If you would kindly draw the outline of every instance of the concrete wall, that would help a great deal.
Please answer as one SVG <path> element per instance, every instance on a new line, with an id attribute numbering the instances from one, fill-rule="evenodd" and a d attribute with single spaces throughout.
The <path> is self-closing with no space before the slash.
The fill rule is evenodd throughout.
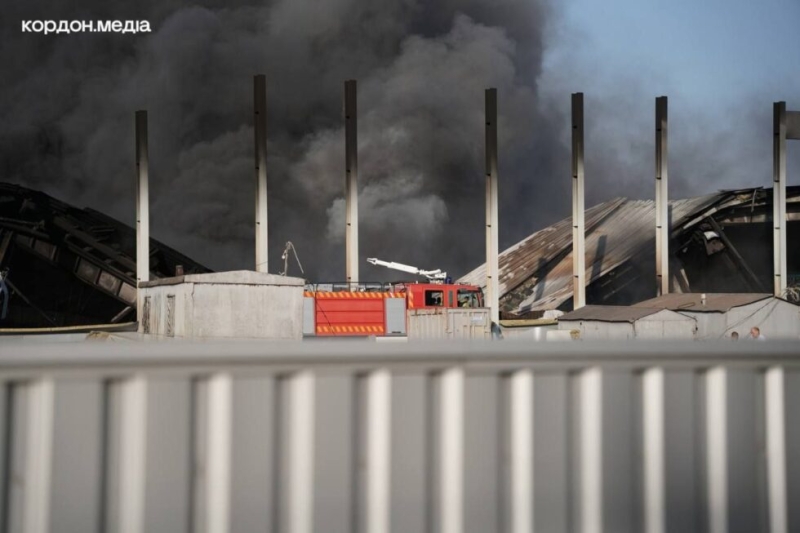
<path id="1" fill-rule="evenodd" d="M 738 331 L 740 337 L 748 334 L 751 327 L 756 326 L 760 328 L 762 333 L 769 339 L 789 339 L 796 340 L 800 339 L 800 307 L 776 298 L 771 298 L 767 300 L 731 309 L 726 315 L 726 336 L 732 331 Z"/>
<path id="2" fill-rule="evenodd" d="M 634 322 L 610 322 L 595 320 L 559 320 L 558 330 L 579 330 L 581 339 L 656 339 L 691 339 L 695 338 L 696 323 L 694 319 L 668 310 L 663 310 L 646 317 L 639 319 Z"/>
<path id="3" fill-rule="evenodd" d="M 245 271 L 183 276 L 159 280 L 142 284 L 144 307 L 139 332 L 162 337 L 191 338 L 242 338 L 301 339 L 303 319 L 303 279 Z"/>
<path id="4" fill-rule="evenodd" d="M 634 325 L 629 322 L 622 322 L 580 321 L 581 320 L 571 321 L 559 320 L 558 327 L 559 330 L 576 330 L 580 331 L 580 339 L 628 339 L 635 338 L 635 334 Z"/>
<path id="5" fill-rule="evenodd" d="M 553 325 L 530 326 L 516 327 L 503 327 L 502 332 L 504 339 L 515 340 L 522 340 L 545 341 L 547 337 L 548 332 L 557 330 L 557 325 L 553 324 Z"/>
<path id="6" fill-rule="evenodd" d="M 663 310 L 652 315 L 639 319 L 634 323 L 635 337 L 639 339 L 682 339 L 691 340 L 695 338 L 696 328 L 696 321 L 692 318 L 667 310 Z"/>
<path id="7" fill-rule="evenodd" d="M 684 311 L 680 313 L 696 319 L 698 326 L 697 339 L 713 339 L 728 338 L 733 331 L 739 332 L 740 339 L 747 337 L 752 326 L 757 326 L 768 339 L 787 339 L 796 340 L 800 339 L 800 307 L 777 298 L 771 298 L 734 308 L 725 313 L 701 313 Z"/>
<path id="8" fill-rule="evenodd" d="M 721 337 L 726 328 L 726 323 L 727 319 L 725 313 L 707 312 L 687 312 L 681 311 L 680 313 L 692 318 L 697 322 L 697 328 L 696 339 L 703 340 L 717 338 Z"/>

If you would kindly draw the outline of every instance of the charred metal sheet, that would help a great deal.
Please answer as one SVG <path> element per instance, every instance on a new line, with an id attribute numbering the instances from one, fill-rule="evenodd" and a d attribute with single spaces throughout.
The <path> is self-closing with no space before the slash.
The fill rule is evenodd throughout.
<path id="1" fill-rule="evenodd" d="M 8 279 L 17 290 L 12 292 L 10 312 L 0 327 L 78 326 L 88 324 L 110 323 L 128 315 L 127 308 L 136 305 L 135 277 L 136 273 L 136 237 L 133 229 L 112 218 L 91 209 L 78 209 L 38 191 L 16 185 L 0 183 L 0 268 L 7 270 Z M 154 279 L 173 276 L 181 264 L 185 273 L 207 273 L 209 269 L 172 249 L 151 240 L 150 271 Z"/>

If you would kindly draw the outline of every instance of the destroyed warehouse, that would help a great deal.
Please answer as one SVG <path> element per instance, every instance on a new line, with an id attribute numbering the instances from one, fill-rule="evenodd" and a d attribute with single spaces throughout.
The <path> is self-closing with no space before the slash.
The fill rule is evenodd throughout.
<path id="1" fill-rule="evenodd" d="M 723 191 L 703 196 L 670 202 L 670 292 L 683 293 L 770 293 L 773 286 L 773 264 L 772 189 L 751 188 Z M 656 296 L 654 201 L 616 198 L 586 210 L 586 296 L 588 305 L 630 305 Z M 538 231 L 502 252 L 499 258 L 499 287 L 501 318 L 538 318 L 547 309 L 571 310 L 573 291 L 572 219 L 568 218 Z M 788 235 L 788 289 L 785 298 L 797 302 L 797 289 L 800 282 L 800 249 L 795 243 L 800 242 L 800 187 L 787 187 L 786 204 Z M 481 265 L 458 281 L 485 286 L 485 265 Z"/>
<path id="2" fill-rule="evenodd" d="M 5 279 L 7 308 L 0 324 L 2 328 L 73 326 L 136 321 L 135 260 L 135 230 L 93 209 L 77 209 L 45 194 L 16 185 L 0 184 L 0 269 Z M 670 292 L 770 293 L 773 283 L 772 252 L 772 189 L 755 188 L 727 191 L 670 202 Z M 616 198 L 586 210 L 586 259 L 587 303 L 597 305 L 630 305 L 656 296 L 654 202 Z M 552 309 L 572 310 L 572 224 L 569 218 L 536 232 L 500 254 L 500 306 L 503 318 L 535 318 Z M 783 297 L 796 303 L 800 269 L 800 252 L 794 243 L 800 242 L 800 187 L 787 187 L 788 292 Z M 211 271 L 167 246 L 151 239 L 151 279 Z M 458 280 L 463 283 L 485 286 L 485 270 L 483 265 Z"/>

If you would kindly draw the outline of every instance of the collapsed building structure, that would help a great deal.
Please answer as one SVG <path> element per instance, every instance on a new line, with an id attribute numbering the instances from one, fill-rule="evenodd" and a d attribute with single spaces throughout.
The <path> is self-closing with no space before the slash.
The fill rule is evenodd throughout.
<path id="1" fill-rule="evenodd" d="M 772 221 L 772 189 L 759 188 L 723 191 L 699 197 L 669 201 L 670 234 L 669 238 L 670 292 L 685 293 L 768 293 L 773 286 Z M 586 298 L 589 305 L 630 305 L 658 295 L 654 280 L 655 260 L 654 201 L 616 198 L 590 208 L 585 212 Z M 499 258 L 499 283 L 501 318 L 539 317 L 547 310 L 557 309 L 567 311 L 573 309 L 573 275 L 572 218 L 566 219 L 538 231 L 502 252 Z M 800 243 L 800 187 L 787 187 L 786 202 L 788 243 Z M 788 288 L 784 297 L 790 301 L 798 301 L 797 287 L 800 282 L 800 247 L 787 246 Z M 459 282 L 483 285 L 486 279 L 485 266 L 481 265 L 461 278 Z"/>
<path id="2" fill-rule="evenodd" d="M 136 235 L 134 229 L 98 211 L 73 207 L 46 194 L 13 184 L 0 183 L 0 266 L 7 288 L 8 308 L 0 323 L 2 328 L 41 328 L 129 322 L 136 321 Z M 155 240 L 150 240 L 150 271 L 153 279 L 185 274 L 208 273 L 208 268 Z"/>

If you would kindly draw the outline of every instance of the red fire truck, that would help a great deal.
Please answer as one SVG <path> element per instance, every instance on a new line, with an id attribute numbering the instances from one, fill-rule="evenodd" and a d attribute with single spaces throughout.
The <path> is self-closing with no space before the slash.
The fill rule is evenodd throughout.
<path id="1" fill-rule="evenodd" d="M 483 295 L 480 287 L 472 285 L 454 284 L 447 278 L 447 274 L 439 270 L 426 271 L 398 263 L 390 263 L 374 259 L 367 259 L 370 263 L 426 277 L 429 282 L 360 283 L 307 284 L 304 296 L 304 336 L 402 336 L 406 334 L 407 309 L 469 307 L 483 307 Z"/>

